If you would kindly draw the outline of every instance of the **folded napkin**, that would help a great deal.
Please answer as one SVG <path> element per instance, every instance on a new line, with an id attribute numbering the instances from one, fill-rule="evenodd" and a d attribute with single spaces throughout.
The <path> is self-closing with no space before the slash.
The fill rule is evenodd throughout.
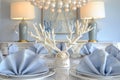
<path id="1" fill-rule="evenodd" d="M 85 44 L 84 44 L 80 51 L 80 54 L 83 55 L 88 55 L 92 53 L 93 51 L 97 49 L 93 44 L 95 43 L 87 43 Z"/>
<path id="2" fill-rule="evenodd" d="M 19 48 L 16 44 L 10 44 L 8 48 L 9 54 L 11 54 L 16 52 L 20 49 Z"/>
<path id="3" fill-rule="evenodd" d="M 66 43 L 60 42 L 56 44 L 57 48 L 58 48 L 62 51 L 65 50 L 66 47 L 65 44 Z M 51 52 L 54 54 L 59 53 L 55 50 L 51 50 Z"/>
<path id="4" fill-rule="evenodd" d="M 56 45 L 61 51 L 64 51 L 66 48 L 66 46 L 64 42 L 61 42 Z M 73 54 L 73 53 L 72 49 L 69 49 L 68 52 L 69 54 Z"/>
<path id="5" fill-rule="evenodd" d="M 2 52 L 0 50 L 0 63 L 4 58 Z"/>
<path id="6" fill-rule="evenodd" d="M 40 43 L 35 43 L 34 46 L 29 47 L 28 49 L 29 49 L 38 54 L 44 53 L 48 53 L 48 50 Z"/>
<path id="7" fill-rule="evenodd" d="M 115 46 L 115 45 L 112 44 L 108 46 L 104 49 L 107 51 L 107 52 L 115 57 L 119 60 L 120 60 L 120 49 Z"/>
<path id="8" fill-rule="evenodd" d="M 29 50 L 22 50 L 24 51 L 20 51 L 14 54 L 9 55 L 3 60 L 2 61 L 0 64 L 0 74 L 9 75 L 29 75 L 40 74 L 46 72 L 50 71 L 49 70 L 47 66 L 45 65 L 45 61 L 38 56 L 38 54 L 35 54 L 33 51 Z"/>
<path id="9" fill-rule="evenodd" d="M 82 58 L 78 66 L 77 67 L 76 71 L 81 74 L 87 75 L 85 74 L 89 75 L 87 74 L 94 76 L 94 75 L 107 76 L 111 76 L 120 75 L 120 61 L 113 56 L 108 54 L 106 51 L 98 49 L 96 49 L 93 53 Z"/>
<path id="10" fill-rule="evenodd" d="M 61 42 L 57 44 L 57 46 L 61 51 L 65 50 L 66 47 L 64 42 Z"/>

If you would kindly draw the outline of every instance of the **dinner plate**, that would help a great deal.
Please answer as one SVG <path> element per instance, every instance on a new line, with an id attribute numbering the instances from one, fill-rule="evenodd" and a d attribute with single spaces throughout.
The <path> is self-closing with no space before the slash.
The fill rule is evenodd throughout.
<path id="1" fill-rule="evenodd" d="M 80 73 L 79 71 L 79 73 L 75 70 L 77 69 L 72 68 L 71 70 L 70 68 L 70 75 L 74 76 L 75 77 L 79 78 L 83 80 L 113 80 L 111 79 L 116 80 L 120 80 L 120 75 L 114 76 L 105 76 L 95 75 L 83 73 L 82 72 Z"/>
<path id="2" fill-rule="evenodd" d="M 55 70 L 51 68 L 51 69 L 48 70 L 50 71 L 37 74 L 25 75 L 8 75 L 0 74 L 0 78 L 4 79 L 11 80 L 15 79 L 16 80 L 16 79 L 19 80 L 19 79 L 26 80 L 26 79 L 29 80 L 33 79 L 31 80 L 36 79 L 41 79 L 49 77 L 55 74 Z"/>
<path id="3" fill-rule="evenodd" d="M 98 79 L 94 79 L 83 75 L 78 74 L 80 75 L 77 74 L 75 70 L 71 69 L 70 70 L 70 75 L 74 76 L 75 77 L 80 78 L 82 80 L 96 80 Z"/>

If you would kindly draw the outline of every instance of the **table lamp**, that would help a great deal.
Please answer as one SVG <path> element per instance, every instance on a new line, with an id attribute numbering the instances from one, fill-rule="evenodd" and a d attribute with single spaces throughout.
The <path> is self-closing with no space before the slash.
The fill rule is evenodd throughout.
<path id="1" fill-rule="evenodd" d="M 34 19 L 35 15 L 34 6 L 30 4 L 30 2 L 23 1 L 21 2 L 15 2 L 11 3 L 11 19 L 16 20 L 21 20 L 21 22 L 19 24 L 19 42 L 27 42 L 28 28 L 28 26 L 25 20 L 30 20 Z"/>
<path id="2" fill-rule="evenodd" d="M 105 17 L 104 1 L 91 1 L 89 2 L 84 6 L 80 8 L 80 15 L 81 19 L 88 19 L 89 21 L 88 27 L 89 26 L 93 27 L 93 30 L 92 30 L 88 33 L 89 35 L 88 34 L 89 38 L 89 42 L 97 42 L 97 30 L 98 32 L 97 24 L 95 20 L 96 19 L 100 19 Z"/>

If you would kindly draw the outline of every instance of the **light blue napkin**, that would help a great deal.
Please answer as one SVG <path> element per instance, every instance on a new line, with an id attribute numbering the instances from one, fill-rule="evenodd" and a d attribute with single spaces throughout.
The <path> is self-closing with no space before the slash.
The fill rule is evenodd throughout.
<path id="1" fill-rule="evenodd" d="M 58 48 L 62 51 L 64 51 L 66 48 L 66 46 L 64 42 L 59 42 L 57 45 Z M 69 54 L 73 54 L 73 52 L 70 48 L 68 51 Z"/>
<path id="2" fill-rule="evenodd" d="M 38 54 L 47 53 L 48 53 L 48 50 L 40 43 L 35 43 L 34 46 L 29 47 L 28 49 L 29 49 Z"/>
<path id="3" fill-rule="evenodd" d="M 38 56 L 38 54 L 35 54 L 33 51 L 29 50 L 22 50 L 24 51 L 20 51 L 14 54 L 9 55 L 3 60 L 2 61 L 0 64 L 0 74 L 9 75 L 25 75 L 40 74 L 46 72 L 50 71 L 49 70 L 47 66 L 45 65 L 45 61 Z"/>
<path id="4" fill-rule="evenodd" d="M 0 63 L 4 58 L 2 52 L 0 50 Z"/>
<path id="5" fill-rule="evenodd" d="M 107 51 L 107 52 L 115 57 L 120 61 L 120 51 L 117 47 L 112 44 L 108 46 L 104 49 Z"/>
<path id="6" fill-rule="evenodd" d="M 56 47 L 60 49 L 60 51 L 66 50 L 65 49 L 66 47 L 64 42 L 60 42 L 56 44 Z M 58 53 L 56 50 L 52 49 L 51 48 L 51 52 L 54 56 L 55 55 Z"/>
<path id="7" fill-rule="evenodd" d="M 66 47 L 64 42 L 61 42 L 57 44 L 57 46 L 61 51 L 65 50 Z"/>
<path id="8" fill-rule="evenodd" d="M 85 44 L 84 44 L 80 51 L 80 54 L 83 55 L 88 55 L 92 53 L 94 53 L 92 52 L 98 48 L 94 47 L 94 43 L 87 43 Z"/>
<path id="9" fill-rule="evenodd" d="M 9 54 L 12 54 L 19 51 L 19 47 L 15 44 L 10 44 L 8 48 Z"/>
<path id="10" fill-rule="evenodd" d="M 78 66 L 77 65 L 77 69 L 76 69 L 78 73 L 82 74 L 86 75 L 84 74 L 95 76 L 93 75 L 107 76 L 111 76 L 120 75 L 120 61 L 113 56 L 108 54 L 106 51 L 102 50 L 96 49 L 93 53 L 82 58 Z"/>

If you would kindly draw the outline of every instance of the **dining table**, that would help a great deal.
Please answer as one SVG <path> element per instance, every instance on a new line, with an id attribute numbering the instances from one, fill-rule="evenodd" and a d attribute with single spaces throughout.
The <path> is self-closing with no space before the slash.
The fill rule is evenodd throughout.
<path id="1" fill-rule="evenodd" d="M 43 59 L 44 59 L 46 63 L 46 64 L 49 68 L 50 70 L 48 74 L 41 76 L 36 76 L 36 77 L 33 75 L 27 76 L 26 78 L 20 77 L 13 77 L 15 78 L 8 77 L 4 77 L 0 75 L 0 80 L 120 80 L 120 75 L 119 77 L 118 75 L 119 78 L 115 78 L 115 79 L 111 77 L 107 77 L 95 78 L 91 78 L 87 76 L 83 75 L 80 75 L 76 73 L 76 68 L 79 64 L 80 66 L 80 62 L 83 56 L 80 56 L 79 52 L 78 54 L 71 54 L 69 58 L 70 60 L 70 66 L 66 67 L 56 67 L 55 62 L 55 56 L 52 54 L 39 54 L 42 60 Z M 11 44 L 14 44 L 12 43 L 10 43 L 6 45 L 6 43 L 2 44 L 4 43 L 0 44 L 0 46 L 4 47 L 1 49 L 4 55 L 9 55 L 5 53 L 8 53 L 8 49 L 7 51 L 8 48 L 5 46 L 11 46 Z M 28 45 L 28 43 L 24 44 L 20 44 L 18 42 L 17 44 L 20 48 L 19 49 L 21 50 L 26 49 L 30 46 L 34 44 L 33 43 Z M 102 45 L 101 47 L 99 44 L 99 48 L 104 48 L 110 44 L 108 43 L 105 44 L 104 42 L 104 44 L 105 46 Z M 16 50 L 16 46 L 14 46 L 13 46 L 12 50 L 16 51 L 15 50 Z M 97 46 L 95 47 L 98 47 L 98 44 L 96 44 Z M 15 49 L 13 48 L 15 47 Z M 17 43 L 14 43 L 15 44 Z M 34 77 L 31 77 L 32 76 Z"/>
<path id="2" fill-rule="evenodd" d="M 81 79 L 80 78 L 76 76 L 76 77 L 72 75 L 71 70 L 72 68 L 77 66 L 79 64 L 80 58 L 78 57 L 76 58 L 70 58 L 70 67 L 56 67 L 55 70 L 55 74 L 54 75 L 44 79 L 42 80 L 83 80 Z M 54 64 L 51 64 L 52 62 L 52 59 L 50 63 L 50 60 L 47 58 L 49 60 L 48 63 L 49 64 L 50 64 L 49 66 L 54 66 Z"/>
<path id="3" fill-rule="evenodd" d="M 42 76 L 38 77 L 40 76 L 36 77 L 32 77 L 27 79 L 26 77 L 25 79 L 19 78 L 4 78 L 1 76 L 0 75 L 0 80 L 82 80 L 82 79 L 75 77 L 74 76 L 70 74 L 71 67 L 77 66 L 78 63 L 79 65 L 80 58 L 70 58 L 70 66 L 68 67 L 54 67 L 55 65 L 54 64 L 55 58 L 53 57 L 47 57 L 49 56 L 45 57 L 45 56 L 43 53 L 41 58 L 43 58 L 46 62 L 46 63 L 50 69 L 51 67 L 54 72 L 51 74 L 47 76 L 47 75 L 40 77 Z"/>
<path id="4" fill-rule="evenodd" d="M 77 56 L 73 57 L 70 57 L 70 67 L 56 67 L 54 68 L 55 72 L 55 74 L 51 76 L 41 79 L 35 79 L 38 80 L 120 80 L 120 77 L 116 78 L 108 77 L 94 78 L 90 78 L 86 76 L 78 75 L 75 70 L 76 70 L 76 68 L 80 62 L 80 61 L 82 57 L 78 57 Z M 54 60 L 56 59 L 52 58 L 47 58 L 49 57 L 45 58 L 46 61 L 49 67 L 54 67 L 55 65 L 54 64 Z"/>

